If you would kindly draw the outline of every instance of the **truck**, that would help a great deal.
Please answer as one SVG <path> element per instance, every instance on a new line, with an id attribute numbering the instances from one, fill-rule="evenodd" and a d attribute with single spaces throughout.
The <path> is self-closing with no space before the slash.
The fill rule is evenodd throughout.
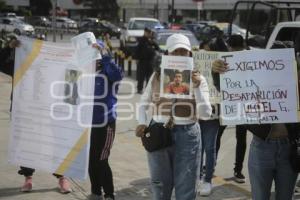
<path id="1" fill-rule="evenodd" d="M 262 1 L 258 0 L 250 1 L 237 1 L 234 6 L 231 18 L 229 32 L 229 36 L 231 33 L 233 23 L 234 24 L 240 23 L 240 25 L 246 29 L 246 36 L 245 41 L 247 46 L 255 48 L 271 48 L 275 40 L 284 41 L 288 41 L 294 45 L 297 54 L 300 44 L 300 21 L 295 21 L 300 19 L 300 1 Z"/>

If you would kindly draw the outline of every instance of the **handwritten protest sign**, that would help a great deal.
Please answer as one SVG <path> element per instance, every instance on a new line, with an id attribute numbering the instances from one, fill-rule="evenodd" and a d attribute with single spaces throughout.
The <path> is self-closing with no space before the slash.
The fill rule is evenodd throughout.
<path id="1" fill-rule="evenodd" d="M 210 99 L 211 104 L 220 103 L 220 94 L 214 85 L 213 82 L 211 71 L 213 61 L 214 61 L 219 58 L 219 57 L 221 53 L 219 52 L 213 52 L 201 50 L 202 51 L 197 51 L 193 52 L 193 54 L 195 69 L 196 70 L 200 71 L 200 72 L 206 79 L 208 83 L 209 89 Z"/>
<path id="2" fill-rule="evenodd" d="M 254 50 L 229 53 L 221 57 L 228 63 L 230 70 L 224 74 L 220 75 L 221 95 L 221 102 L 222 124 L 227 125 L 246 124 L 269 123 L 276 123 L 297 122 L 297 82 L 295 74 L 295 58 L 293 49 L 274 49 L 270 50 Z"/>

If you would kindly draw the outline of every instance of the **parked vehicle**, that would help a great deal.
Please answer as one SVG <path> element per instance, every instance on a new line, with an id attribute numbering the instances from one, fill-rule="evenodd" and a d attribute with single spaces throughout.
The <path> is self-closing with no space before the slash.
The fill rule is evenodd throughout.
<path id="1" fill-rule="evenodd" d="M 11 12 L 7 12 L 5 13 L 0 13 L 0 17 L 6 17 L 13 18 L 17 18 L 17 17 L 16 13 Z"/>
<path id="2" fill-rule="evenodd" d="M 110 22 L 100 21 L 92 21 L 86 23 L 82 26 L 79 29 L 79 33 L 85 32 L 90 31 L 88 32 L 93 32 L 96 37 L 98 37 L 106 33 L 110 33 L 108 34 L 112 37 L 117 37 L 118 39 L 120 38 L 121 30 L 121 29 L 113 24 L 109 23 Z"/>
<path id="3" fill-rule="evenodd" d="M 34 34 L 34 30 L 33 26 L 22 21 L 16 18 L 7 18 L 3 17 L 5 18 L 0 18 L 0 30 L 3 31 L 8 32 L 12 32 L 18 35 L 25 34 L 25 35 L 29 35 Z"/>
<path id="4" fill-rule="evenodd" d="M 81 20 L 80 19 L 79 26 L 80 28 L 88 23 L 97 22 L 99 22 L 99 19 L 97 18 L 85 18 Z"/>
<path id="5" fill-rule="evenodd" d="M 126 28 L 122 31 L 120 39 L 120 48 L 124 51 L 126 55 L 132 55 L 138 43 L 138 39 L 143 36 L 145 27 L 152 29 L 159 28 L 163 28 L 158 19 L 150 18 L 131 18 Z"/>
<path id="6" fill-rule="evenodd" d="M 256 48 L 270 48 L 273 44 L 275 40 L 286 41 L 290 41 L 294 43 L 296 54 L 300 54 L 300 22 L 295 20 L 300 16 L 298 12 L 297 12 L 300 8 L 300 1 L 261 1 L 257 0 L 247 1 L 242 1 L 240 0 L 235 3 L 232 13 L 231 24 L 239 22 L 239 14 L 240 10 L 244 10 L 247 15 L 245 16 L 246 22 L 244 22 L 246 29 L 246 37 L 245 41 L 248 46 Z M 229 33 L 235 33 L 229 29 Z"/>
<path id="7" fill-rule="evenodd" d="M 121 28 L 117 26 L 116 25 L 111 23 L 107 21 L 101 21 L 101 22 L 103 25 L 104 26 L 107 28 L 108 32 L 111 35 L 109 36 L 116 37 L 119 39 L 121 34 Z"/>
<path id="8" fill-rule="evenodd" d="M 51 25 L 51 21 L 47 18 L 44 16 L 28 16 L 26 17 L 25 18 L 25 22 L 26 22 L 34 26 L 39 26 L 50 27 Z"/>
<path id="9" fill-rule="evenodd" d="M 206 25 L 199 30 L 195 33 L 196 37 L 200 40 L 205 40 L 213 38 L 220 34 L 222 34 L 226 37 L 230 36 L 229 35 L 229 30 L 230 24 L 228 23 L 212 23 L 214 24 Z M 232 34 L 234 34 L 241 35 L 244 39 L 246 36 L 246 29 L 241 28 L 238 26 L 234 24 L 232 24 Z"/>
<path id="10" fill-rule="evenodd" d="M 69 18 L 65 17 L 57 17 L 56 20 L 56 27 L 59 28 L 73 29 L 77 29 L 78 27 L 77 23 L 73 20 Z"/>
<path id="11" fill-rule="evenodd" d="M 191 31 L 186 30 L 182 30 L 164 29 L 158 29 L 160 30 L 156 30 L 154 34 L 154 40 L 159 46 L 161 50 L 166 50 L 166 48 L 165 46 L 167 38 L 171 35 L 175 33 L 179 33 L 184 35 L 188 37 L 189 39 L 193 50 L 199 49 L 199 42 L 195 36 Z"/>

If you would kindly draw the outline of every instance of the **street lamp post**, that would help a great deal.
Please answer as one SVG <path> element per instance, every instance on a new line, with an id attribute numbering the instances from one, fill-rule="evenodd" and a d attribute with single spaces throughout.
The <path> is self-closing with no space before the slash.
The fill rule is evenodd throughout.
<path id="1" fill-rule="evenodd" d="M 175 0 L 172 0 L 171 7 L 171 14 L 172 12 L 171 16 L 172 14 L 171 23 L 173 23 L 175 22 L 175 13 L 174 6 Z"/>
<path id="2" fill-rule="evenodd" d="M 53 42 L 56 42 L 56 12 L 57 4 L 57 0 L 52 0 L 53 9 L 52 10 L 52 26 L 53 38 Z"/>
<path id="3" fill-rule="evenodd" d="M 156 3 L 156 10 L 157 16 L 156 16 L 158 20 L 159 18 L 159 0 L 157 0 Z"/>

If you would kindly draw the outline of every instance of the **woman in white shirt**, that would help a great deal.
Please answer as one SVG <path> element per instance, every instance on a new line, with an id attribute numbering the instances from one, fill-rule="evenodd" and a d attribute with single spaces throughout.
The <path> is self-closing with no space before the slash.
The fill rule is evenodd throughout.
<path id="1" fill-rule="evenodd" d="M 201 146 L 201 134 L 198 119 L 206 119 L 210 117 L 211 113 L 211 106 L 209 102 L 209 91 L 207 83 L 204 77 L 197 72 L 192 73 L 193 88 L 191 92 L 193 97 L 192 99 L 171 99 L 160 97 L 160 74 L 156 71 L 151 77 L 140 102 L 138 119 L 139 124 L 136 130 L 136 136 L 142 137 L 147 126 L 147 117 L 146 112 L 152 109 L 152 118 L 155 123 L 167 123 L 170 119 L 172 115 L 174 125 L 171 130 L 173 145 L 153 152 L 148 152 L 148 161 L 150 172 L 153 195 L 153 199 L 158 200 L 167 200 L 171 199 L 172 191 L 175 187 L 175 195 L 177 200 L 192 200 L 196 198 L 196 186 L 199 175 L 199 169 Z M 191 56 L 191 47 L 189 39 L 185 36 L 181 34 L 173 34 L 167 40 L 166 46 L 168 55 L 177 56 L 183 56 L 187 57 Z"/>

